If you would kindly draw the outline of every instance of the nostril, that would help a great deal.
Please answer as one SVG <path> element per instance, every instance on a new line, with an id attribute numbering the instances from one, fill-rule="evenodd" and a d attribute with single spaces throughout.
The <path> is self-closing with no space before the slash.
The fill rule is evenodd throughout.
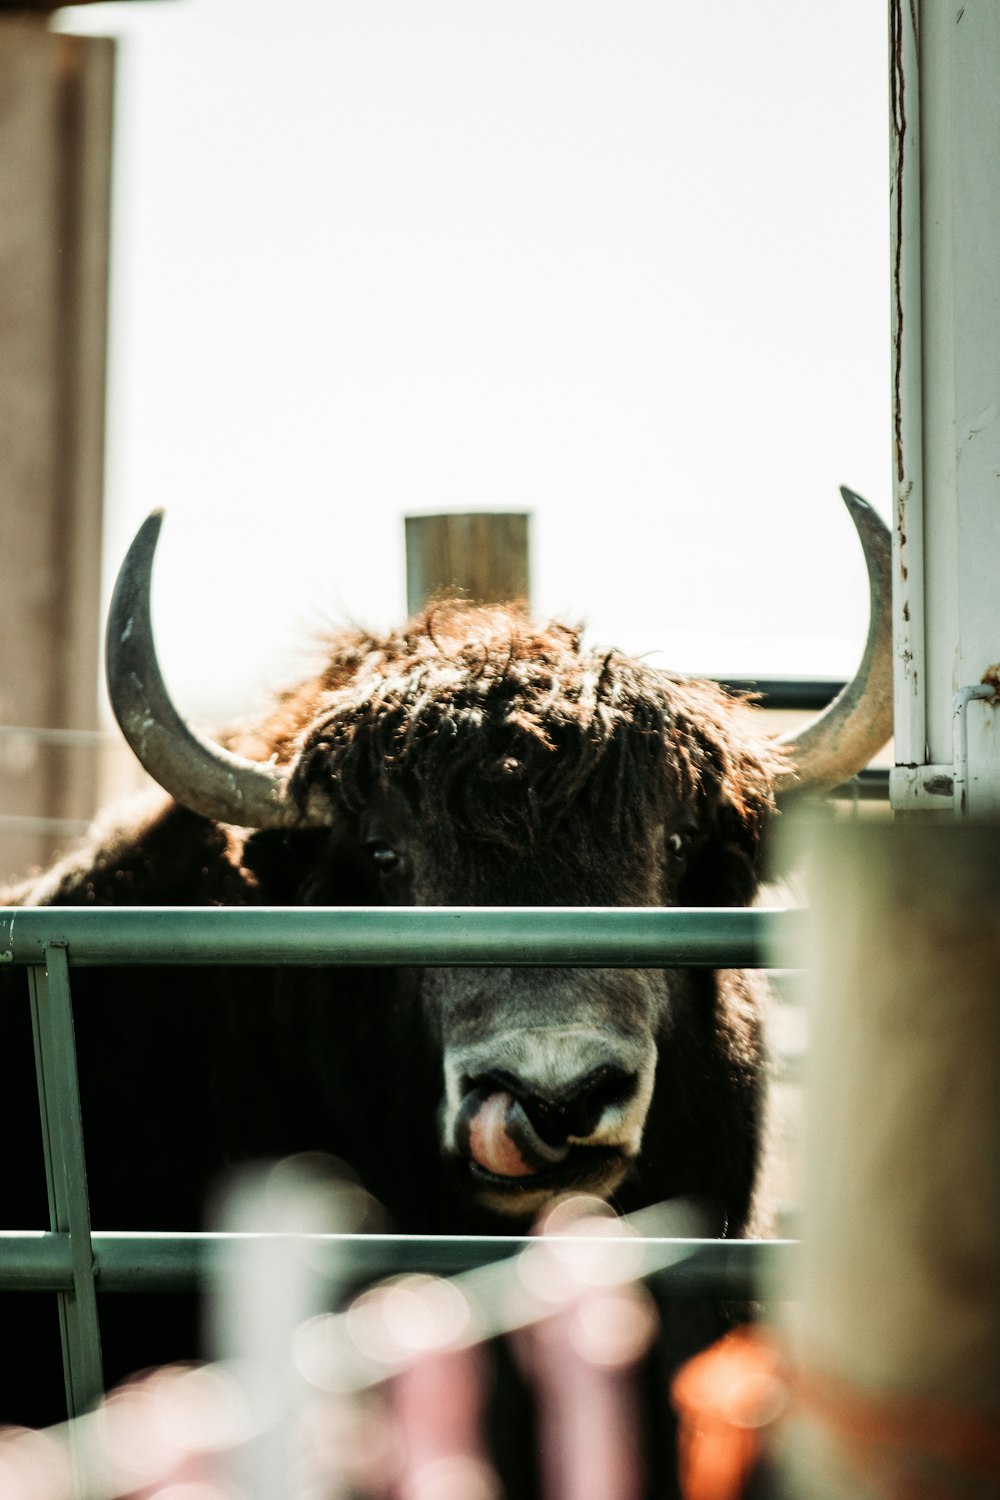
<path id="1" fill-rule="evenodd" d="M 540 1106 L 543 1111 L 551 1112 L 551 1126 L 560 1128 L 562 1141 L 571 1137 L 584 1138 L 594 1132 L 607 1110 L 625 1103 L 635 1094 L 638 1086 L 638 1076 L 606 1064 L 572 1083 L 569 1096 L 564 1096 L 552 1105 L 544 1102 Z M 527 1112 L 534 1118 L 534 1102 L 529 1100 L 524 1102 Z M 535 1123 L 541 1135 L 545 1136 L 545 1129 L 541 1123 Z"/>
<path id="2" fill-rule="evenodd" d="M 598 1068 L 581 1080 L 580 1096 L 589 1106 L 598 1108 L 601 1113 L 607 1108 L 628 1102 L 637 1092 L 639 1080 L 637 1074 L 609 1065 Z"/>
<path id="3" fill-rule="evenodd" d="M 584 1139 L 593 1133 L 608 1109 L 627 1103 L 638 1089 L 638 1075 L 610 1065 L 602 1065 L 556 1089 L 549 1089 L 543 1094 L 524 1081 L 502 1070 L 481 1076 L 473 1082 L 477 1089 L 503 1089 L 518 1103 L 540 1139 L 549 1147 L 560 1148 L 571 1138 Z"/>
<path id="4" fill-rule="evenodd" d="M 571 1135 L 578 1133 L 574 1128 L 570 1110 L 560 1104 L 548 1102 L 533 1096 L 527 1096 L 522 1093 L 519 1097 L 518 1101 L 536 1133 L 548 1146 L 556 1148 L 563 1146 Z"/>

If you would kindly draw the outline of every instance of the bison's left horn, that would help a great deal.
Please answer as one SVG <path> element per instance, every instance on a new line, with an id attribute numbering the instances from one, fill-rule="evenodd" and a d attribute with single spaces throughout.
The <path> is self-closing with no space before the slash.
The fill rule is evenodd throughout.
<path id="1" fill-rule="evenodd" d="M 870 615 L 866 647 L 857 673 L 822 714 L 799 730 L 788 733 L 779 742 L 788 752 L 790 769 L 778 777 L 777 795 L 826 791 L 855 775 L 885 745 L 893 731 L 893 668 L 891 581 L 891 537 L 883 521 L 866 501 L 843 486 L 840 491 L 855 524 L 864 550 L 869 577 Z"/>
<path id="2" fill-rule="evenodd" d="M 314 825 L 324 821 L 318 809 L 304 811 L 290 798 L 288 771 L 241 757 L 204 738 L 180 716 L 169 697 L 157 661 L 150 615 L 150 584 L 153 559 L 162 521 L 162 511 L 154 511 L 141 526 L 120 569 L 110 608 L 106 640 L 106 672 L 111 703 L 124 736 L 147 772 L 182 805 L 211 819 L 253 828 L 285 828 Z"/>

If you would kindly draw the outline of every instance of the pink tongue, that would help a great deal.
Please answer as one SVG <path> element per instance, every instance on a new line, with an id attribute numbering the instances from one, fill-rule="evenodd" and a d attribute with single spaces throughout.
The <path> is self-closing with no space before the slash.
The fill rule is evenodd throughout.
<path id="1" fill-rule="evenodd" d="M 469 1124 L 469 1149 L 474 1162 L 497 1176 L 518 1177 L 533 1175 L 535 1169 L 526 1161 L 517 1145 L 506 1130 L 506 1117 L 513 1100 L 509 1092 L 499 1091 L 487 1097 Z"/>

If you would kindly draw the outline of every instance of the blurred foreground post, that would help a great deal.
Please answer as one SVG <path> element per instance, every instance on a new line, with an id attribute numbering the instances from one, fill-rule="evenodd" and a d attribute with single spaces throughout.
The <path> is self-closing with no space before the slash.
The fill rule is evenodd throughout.
<path id="1" fill-rule="evenodd" d="M 812 881 L 813 933 L 809 983 L 813 1004 L 799 1304 L 789 1312 L 788 1338 L 798 1416 L 787 1435 L 788 1493 L 809 1498 L 1000 1495 L 1000 827 L 932 822 L 837 826 L 819 836 Z"/>
<path id="2" fill-rule="evenodd" d="M 408 614 L 416 614 L 431 598 L 460 595 L 478 603 L 503 603 L 530 598 L 527 513 L 474 513 L 406 517 L 407 599 Z"/>
<path id="3" fill-rule="evenodd" d="M 224 1210 L 232 1241 L 218 1268 L 213 1303 L 212 1338 L 216 1354 L 237 1373 L 249 1421 L 249 1436 L 230 1456 L 229 1490 L 218 1500 L 298 1500 L 303 1495 L 322 1492 L 325 1500 L 336 1500 L 342 1489 L 333 1470 L 311 1475 L 312 1457 L 306 1437 L 316 1404 L 297 1357 L 296 1343 L 309 1323 L 320 1317 L 341 1292 L 339 1264 L 333 1244 L 323 1237 L 356 1231 L 368 1197 L 341 1177 L 337 1162 L 307 1153 L 265 1166 L 249 1166 L 224 1188 Z"/>

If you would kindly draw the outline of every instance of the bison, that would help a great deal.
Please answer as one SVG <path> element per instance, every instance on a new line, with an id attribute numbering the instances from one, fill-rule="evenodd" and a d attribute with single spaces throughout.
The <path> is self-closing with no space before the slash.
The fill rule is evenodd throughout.
<path id="1" fill-rule="evenodd" d="M 149 584 L 160 516 L 143 525 L 123 567 L 111 609 L 107 646 L 110 695 L 125 736 L 162 791 L 99 821 L 83 849 L 6 894 L 8 904 L 744 906 L 756 897 L 765 831 L 778 796 L 835 785 L 857 771 L 889 736 L 888 533 L 863 500 L 844 492 L 867 555 L 873 600 L 866 657 L 854 683 L 792 742 L 770 738 L 754 705 L 711 683 L 672 675 L 616 651 L 586 649 L 577 630 L 533 620 L 524 609 L 439 601 L 392 635 L 352 631 L 333 637 L 322 672 L 279 697 L 265 717 L 210 741 L 181 720 L 162 685 L 149 623 Z M 522 1233 L 552 1197 L 574 1188 L 608 1197 L 622 1212 L 682 1194 L 700 1201 L 713 1234 L 744 1235 L 760 1225 L 757 1197 L 763 1109 L 761 990 L 753 976 L 733 971 L 609 971 L 509 968 L 78 971 L 74 994 L 93 1223 L 97 1229 L 176 1230 L 202 1227 L 207 1188 L 234 1161 L 310 1149 L 346 1160 L 403 1231 Z M 0 1092 L 6 1142 L 4 1213 L 10 1227 L 42 1227 L 45 1213 L 26 1009 L 10 995 L 3 1005 Z M 192 1352 L 183 1318 L 139 1298 L 104 1298 L 104 1339 L 109 1375 Z M 8 1361 L 0 1418 L 45 1419 L 37 1393 L 52 1381 L 36 1338 L 25 1335 L 15 1380 Z"/>

